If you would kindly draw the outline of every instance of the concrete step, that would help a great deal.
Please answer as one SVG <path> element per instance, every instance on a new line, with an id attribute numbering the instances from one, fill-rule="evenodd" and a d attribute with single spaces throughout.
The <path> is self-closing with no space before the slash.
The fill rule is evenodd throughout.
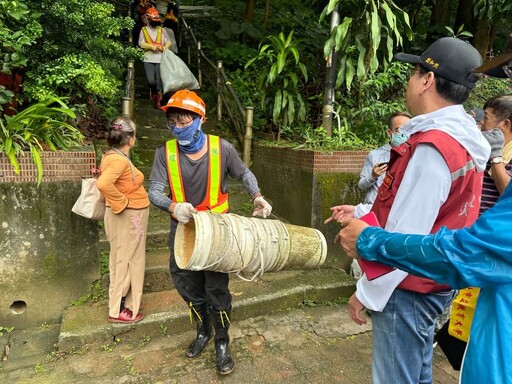
<path id="1" fill-rule="evenodd" d="M 232 276 L 230 284 L 230 290 L 233 296 L 232 322 L 296 307 L 301 304 L 311 305 L 328 301 L 334 301 L 342 297 L 348 297 L 355 291 L 355 280 L 343 271 L 336 269 L 321 269 L 305 271 L 283 271 L 264 274 L 258 281 L 247 282 Z M 79 348 L 84 345 L 96 341 L 109 343 L 119 335 L 130 332 L 136 332 L 142 335 L 157 335 L 167 331 L 176 334 L 194 328 L 190 323 L 188 308 L 175 289 L 157 292 L 145 293 L 142 300 L 142 311 L 146 317 L 138 324 L 112 324 L 107 321 L 108 305 L 106 300 L 67 308 L 63 314 L 58 342 L 59 350 L 63 352 Z"/>
<path id="2" fill-rule="evenodd" d="M 160 249 L 156 249 L 146 252 L 146 262 L 144 282 L 144 293 L 157 292 L 173 289 L 175 288 L 173 283 L 170 277 L 169 262 L 170 253 L 168 248 L 164 248 Z M 109 284 L 109 275 L 106 274 L 101 277 L 102 287 L 107 291 Z"/>
<path id="3" fill-rule="evenodd" d="M 144 285 L 144 292 L 148 293 L 153 292 L 157 292 L 174 289 L 175 287 L 170 275 L 169 262 L 170 253 L 168 248 L 164 248 L 146 252 L 146 263 Z"/>
<path id="4" fill-rule="evenodd" d="M 160 131 L 155 134 L 160 136 L 156 138 L 145 136 L 141 136 L 137 133 L 137 151 L 142 150 L 140 149 L 146 150 L 150 150 L 154 151 L 168 140 L 172 138 L 170 131 L 159 132 L 162 130 L 157 130 Z"/>

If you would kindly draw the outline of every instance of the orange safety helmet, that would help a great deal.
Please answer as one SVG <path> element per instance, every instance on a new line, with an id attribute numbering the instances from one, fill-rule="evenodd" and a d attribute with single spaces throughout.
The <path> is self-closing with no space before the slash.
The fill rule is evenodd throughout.
<path id="1" fill-rule="evenodd" d="M 156 21 L 161 21 L 159 13 L 157 9 L 155 8 L 148 8 L 146 12 L 146 15 L 148 19 Z"/>
<path id="2" fill-rule="evenodd" d="M 161 107 L 162 111 L 166 111 L 169 107 L 182 109 L 190 111 L 199 115 L 204 119 L 206 112 L 206 107 L 204 102 L 195 92 L 188 90 L 179 90 L 171 96 L 167 104 Z"/>

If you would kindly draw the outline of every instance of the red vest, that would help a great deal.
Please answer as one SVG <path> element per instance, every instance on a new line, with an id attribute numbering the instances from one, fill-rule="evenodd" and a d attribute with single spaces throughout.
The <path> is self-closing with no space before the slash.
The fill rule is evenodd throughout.
<path id="1" fill-rule="evenodd" d="M 475 164 L 467 151 L 454 139 L 446 133 L 436 130 L 413 134 L 402 146 L 391 149 L 389 168 L 384 180 L 378 191 L 377 197 L 372 208 L 383 228 L 386 224 L 389 213 L 409 162 L 418 144 L 429 144 L 433 146 L 440 152 L 448 166 L 452 177 L 452 181 L 448 197 L 444 204 L 440 207 L 438 215 L 433 225 L 431 233 L 435 233 L 443 226 L 453 229 L 469 226 L 477 219 L 479 210 L 483 176 L 482 172 L 477 172 Z M 440 291 L 451 288 L 447 285 L 438 284 L 432 280 L 411 275 L 407 276 L 397 288 L 424 293 Z"/>

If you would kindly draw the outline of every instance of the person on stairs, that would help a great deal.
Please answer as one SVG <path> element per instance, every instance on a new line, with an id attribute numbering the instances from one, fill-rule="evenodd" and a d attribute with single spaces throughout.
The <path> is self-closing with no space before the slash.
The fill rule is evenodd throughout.
<path id="1" fill-rule="evenodd" d="M 229 332 L 232 298 L 228 287 L 229 281 L 229 274 L 212 271 L 194 271 L 180 269 L 177 265 L 174 254 L 174 245 L 176 230 L 179 222 L 185 224 L 194 219 L 194 213 L 207 210 L 219 214 L 229 213 L 227 182 L 228 176 L 239 179 L 253 202 L 253 216 L 268 217 L 273 208 L 261 195 L 256 178 L 242 161 L 232 144 L 220 137 L 203 133 L 201 126 L 205 119 L 205 103 L 194 91 L 180 90 L 171 96 L 167 104 L 160 109 L 166 111 L 167 125 L 175 139 L 169 140 L 156 150 L 150 176 L 149 198 L 152 204 L 170 214 L 171 222 L 169 239 L 170 249 L 170 269 L 172 278 L 177 290 L 189 307 L 191 317 L 195 318 L 197 325 L 197 338 L 189 345 L 186 355 L 190 359 L 198 356 L 213 336 L 212 328 L 215 328 L 215 347 L 217 371 L 221 374 L 228 374 L 234 369 L 234 363 L 229 351 Z M 170 195 L 164 192 L 169 187 Z"/>
<path id="2" fill-rule="evenodd" d="M 162 82 L 160 72 L 160 65 L 162 58 L 162 53 L 171 46 L 171 41 L 166 31 L 161 25 L 161 21 L 159 13 L 156 8 L 149 8 L 146 13 L 148 24 L 141 29 L 139 36 L 139 45 L 144 51 L 144 68 L 147 80 L 150 87 L 150 98 L 154 101 L 155 108 L 160 109 L 163 91 Z"/>
<path id="3" fill-rule="evenodd" d="M 166 13 L 164 18 L 163 25 L 167 30 L 171 40 L 174 38 L 174 42 L 178 41 L 179 37 L 179 5 L 176 1 L 169 0 Z M 174 50 L 172 51 L 177 54 L 177 44 L 174 44 L 170 47 Z"/>
<path id="4" fill-rule="evenodd" d="M 109 312 L 108 321 L 116 323 L 134 323 L 142 320 L 143 316 L 139 311 L 142 298 L 145 268 L 145 246 L 150 204 L 147 193 L 143 186 L 144 176 L 129 160 L 130 150 L 135 144 L 136 127 L 133 121 L 125 117 L 118 117 L 111 124 L 106 137 L 109 149 L 103 154 L 100 167 L 100 175 L 97 181 L 97 187 L 104 196 L 106 201 L 106 209 L 104 219 L 105 232 L 110 243 L 109 266 L 110 279 L 109 290 Z"/>

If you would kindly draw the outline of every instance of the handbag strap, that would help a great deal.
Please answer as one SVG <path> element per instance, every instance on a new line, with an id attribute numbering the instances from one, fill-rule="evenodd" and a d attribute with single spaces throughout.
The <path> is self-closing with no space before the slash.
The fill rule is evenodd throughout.
<path id="1" fill-rule="evenodd" d="M 114 151 L 127 159 L 130 165 L 130 168 L 132 176 L 133 181 L 135 184 L 135 177 L 133 169 L 133 165 L 129 157 L 124 153 L 116 148 L 113 147 L 110 149 L 114 150 Z"/>

